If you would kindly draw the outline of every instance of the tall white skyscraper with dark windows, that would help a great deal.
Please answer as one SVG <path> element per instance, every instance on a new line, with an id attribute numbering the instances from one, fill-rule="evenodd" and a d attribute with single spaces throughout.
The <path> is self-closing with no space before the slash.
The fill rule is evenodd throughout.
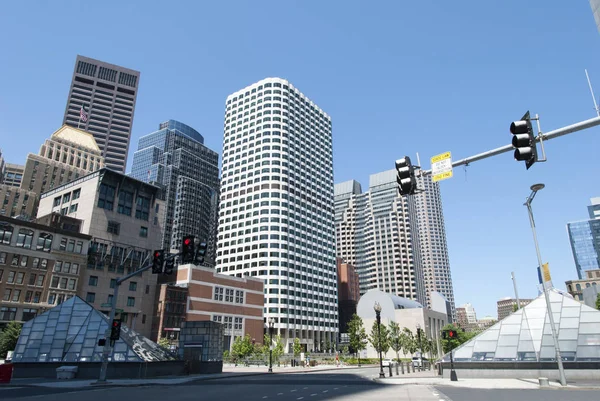
<path id="1" fill-rule="evenodd" d="M 322 349 L 324 344 L 335 343 L 338 323 L 335 247 L 332 145 L 331 118 L 289 82 L 279 78 L 267 78 L 227 96 L 222 166 L 217 257 L 217 271 L 228 275 L 260 277 L 265 281 L 264 314 L 264 326 L 273 318 L 276 333 L 280 334 L 289 352 L 296 337 L 307 351 Z"/>
<path id="2" fill-rule="evenodd" d="M 427 306 L 431 308 L 431 292 L 436 291 L 442 294 L 450 304 L 452 316 L 452 321 L 456 321 L 456 311 L 446 235 L 441 196 L 439 183 L 432 181 L 432 177 L 429 175 L 418 177 L 419 188 L 424 188 L 425 192 L 413 195 L 416 205 L 424 283 L 426 295 Z"/>

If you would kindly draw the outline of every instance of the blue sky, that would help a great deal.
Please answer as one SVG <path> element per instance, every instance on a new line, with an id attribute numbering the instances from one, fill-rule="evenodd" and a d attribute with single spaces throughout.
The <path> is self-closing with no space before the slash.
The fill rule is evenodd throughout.
<path id="1" fill-rule="evenodd" d="M 286 78 L 333 117 L 335 182 L 356 179 L 366 188 L 370 174 L 393 168 L 395 158 L 419 153 L 424 166 L 429 167 L 429 157 L 450 150 L 455 160 L 510 143 L 508 126 L 528 109 L 540 115 L 544 132 L 595 116 L 584 72 L 586 67 L 600 95 L 600 39 L 588 1 L 529 0 L 485 1 L 419 1 L 112 1 L 92 2 L 70 1 L 14 1 L 1 3 L 0 48 L 4 49 L 0 69 L 0 146 L 9 162 L 23 163 L 28 152 L 37 153 L 42 142 L 61 125 L 76 54 L 80 54 L 142 71 L 129 162 L 139 137 L 155 130 L 160 122 L 173 118 L 194 127 L 205 136 L 207 145 L 220 153 L 222 148 L 224 104 L 226 95 L 270 75 Z M 543 182 L 547 186 L 533 201 L 543 260 L 549 261 L 555 285 L 563 288 L 565 280 L 577 278 L 565 226 L 568 221 L 585 219 L 590 197 L 599 196 L 598 127 L 547 142 L 548 162 L 536 164 L 528 171 L 508 153 L 455 170 L 453 179 L 441 182 L 456 303 L 472 302 L 480 316 L 496 314 L 496 300 L 513 294 L 510 271 L 516 272 L 521 297 L 537 296 L 536 257 L 524 202 L 532 183 Z"/>

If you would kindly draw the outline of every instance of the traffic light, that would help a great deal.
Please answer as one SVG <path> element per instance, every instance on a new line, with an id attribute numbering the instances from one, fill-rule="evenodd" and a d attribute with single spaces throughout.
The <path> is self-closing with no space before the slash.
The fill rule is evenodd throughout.
<path id="1" fill-rule="evenodd" d="M 417 182 L 415 176 L 415 166 L 413 166 L 409 157 L 407 155 L 401 159 L 396 160 L 395 164 L 397 173 L 397 179 L 398 187 L 400 195 L 413 195 L 417 188 Z"/>
<path id="2" fill-rule="evenodd" d="M 512 122 L 510 126 L 510 131 L 513 135 L 512 144 L 515 148 L 514 157 L 517 161 L 525 161 L 526 167 L 528 169 L 538 160 L 537 149 L 533 129 L 531 123 L 529 110 L 527 111 L 523 117 L 518 121 Z"/>
<path id="3" fill-rule="evenodd" d="M 165 261 L 165 265 L 164 272 L 162 272 L 166 275 L 170 275 L 173 273 L 175 261 L 174 262 L 174 258 L 170 258 Z"/>
<path id="4" fill-rule="evenodd" d="M 154 274 L 158 274 L 162 273 L 165 256 L 164 257 L 165 251 L 163 250 L 156 250 L 153 252 L 152 273 Z"/>
<path id="5" fill-rule="evenodd" d="M 204 258 L 206 254 L 207 248 L 207 243 L 205 242 L 200 242 L 196 251 L 195 259 L 195 263 L 197 264 L 201 264 L 204 262 Z"/>
<path id="6" fill-rule="evenodd" d="M 110 340 L 114 341 L 119 340 L 120 336 L 121 326 L 121 320 L 115 319 L 112 322 L 110 338 Z"/>
<path id="7" fill-rule="evenodd" d="M 442 333 L 442 338 L 445 339 L 456 339 L 457 337 L 457 331 L 455 330 L 444 330 Z"/>
<path id="8" fill-rule="evenodd" d="M 182 263 L 190 263 L 194 262 L 195 254 L 195 240 L 194 236 L 189 235 L 183 237 L 182 246 Z"/>

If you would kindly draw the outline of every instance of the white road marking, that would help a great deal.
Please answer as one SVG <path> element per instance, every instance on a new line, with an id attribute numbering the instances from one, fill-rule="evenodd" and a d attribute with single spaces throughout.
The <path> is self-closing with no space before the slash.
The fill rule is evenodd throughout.
<path id="1" fill-rule="evenodd" d="M 279 393 L 276 395 L 283 395 L 283 393 Z"/>
<path id="2" fill-rule="evenodd" d="M 297 390 L 298 389 L 295 389 L 291 390 L 291 392 L 296 392 Z"/>
<path id="3" fill-rule="evenodd" d="M 297 400 L 301 400 L 305 397 L 298 397 Z"/>
<path id="4" fill-rule="evenodd" d="M 265 399 L 269 397 L 268 396 L 264 396 L 261 398 Z"/>
<path id="5" fill-rule="evenodd" d="M 308 387 L 304 387 L 303 389 L 308 389 Z"/>
<path id="6" fill-rule="evenodd" d="M 316 396 L 318 394 L 314 393 L 312 394 L 310 395 L 312 396 Z"/>
<path id="7" fill-rule="evenodd" d="M 326 393 L 329 391 L 327 390 L 323 390 L 322 393 Z"/>
<path id="8" fill-rule="evenodd" d="M 334 390 L 338 390 L 340 388 L 337 387 L 335 388 L 334 389 Z"/>

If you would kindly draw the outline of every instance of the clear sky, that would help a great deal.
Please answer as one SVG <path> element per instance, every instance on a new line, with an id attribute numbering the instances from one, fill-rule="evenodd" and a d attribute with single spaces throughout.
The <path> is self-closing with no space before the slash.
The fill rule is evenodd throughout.
<path id="1" fill-rule="evenodd" d="M 1 1 L 0 48 L 0 146 L 9 162 L 24 163 L 27 153 L 37 153 L 41 144 L 62 122 L 75 56 L 79 54 L 142 71 L 128 166 L 139 137 L 157 129 L 160 122 L 175 118 L 202 132 L 209 147 L 221 153 L 226 95 L 268 76 L 285 77 L 330 115 L 333 123 L 335 183 L 356 178 L 366 189 L 370 174 L 391 169 L 399 156 L 420 154 L 423 166 L 429 168 L 429 157 L 450 150 L 455 160 L 510 143 L 509 125 L 527 110 L 540 114 L 544 132 L 595 116 L 584 72 L 586 67 L 600 95 L 600 39 L 588 1 L 547 0 L 461 1 L 312 1 L 25 1 Z M 457 305 L 471 301 L 479 316 L 496 315 L 496 300 L 513 294 L 510 272 L 516 271 L 521 298 L 537 296 L 536 257 L 524 201 L 532 183 L 543 182 L 547 186 L 533 201 L 543 260 L 549 261 L 555 285 L 564 289 L 564 280 L 577 278 L 565 223 L 586 218 L 589 198 L 600 195 L 598 186 L 600 127 L 547 142 L 548 162 L 534 165 L 529 171 L 509 153 L 455 169 L 454 178 L 441 183 L 453 279 Z"/>

